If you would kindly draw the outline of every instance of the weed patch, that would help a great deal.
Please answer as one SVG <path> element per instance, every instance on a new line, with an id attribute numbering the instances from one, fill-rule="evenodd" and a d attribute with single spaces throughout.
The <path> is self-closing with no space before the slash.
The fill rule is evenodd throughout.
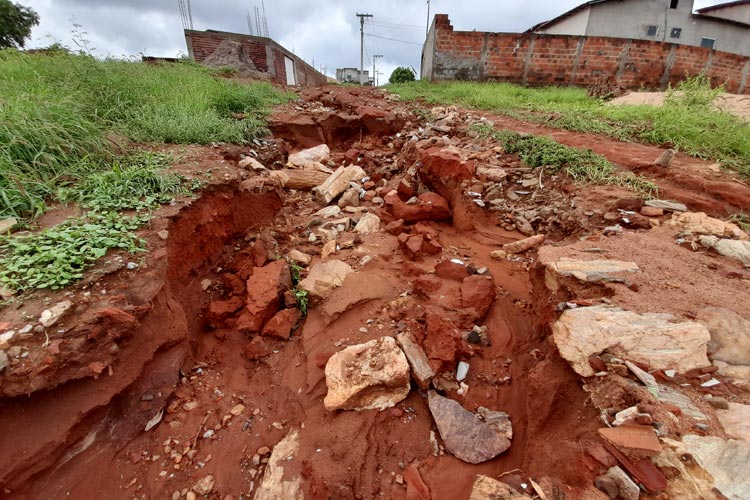
<path id="1" fill-rule="evenodd" d="M 423 81 L 389 86 L 390 90 L 398 94 L 405 100 L 422 100 L 429 104 L 460 104 L 471 108 L 487 110 L 510 117 L 583 133 L 602 134 L 619 140 L 638 142 L 670 147 L 699 158 L 719 160 L 724 167 L 750 177 L 750 125 L 731 115 L 716 110 L 709 105 L 717 94 L 704 77 L 695 77 L 685 81 L 669 92 L 664 107 L 622 105 L 610 106 L 601 100 L 589 97 L 583 89 L 568 87 L 527 88 L 505 83 L 450 82 L 432 84 Z"/>

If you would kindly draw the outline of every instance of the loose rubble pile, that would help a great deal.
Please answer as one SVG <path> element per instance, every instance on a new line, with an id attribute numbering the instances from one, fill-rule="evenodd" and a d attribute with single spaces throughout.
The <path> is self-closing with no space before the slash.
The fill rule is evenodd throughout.
<path id="1" fill-rule="evenodd" d="M 401 498 L 416 500 L 714 498 L 744 499 L 750 489 L 750 308 L 736 292 L 748 283 L 747 235 L 740 227 L 673 201 L 640 199 L 618 188 L 578 187 L 562 174 L 527 167 L 493 140 L 475 137 L 473 124 L 492 125 L 486 118 L 454 108 L 409 109 L 376 90 L 312 90 L 270 120 L 275 137 L 231 158 L 243 204 L 220 205 L 232 195 L 220 191 L 195 213 L 200 230 L 187 230 L 171 255 L 199 254 L 195 266 L 171 261 L 164 290 L 175 289 L 159 311 L 181 311 L 182 337 L 152 347 L 148 379 L 132 379 L 99 419 L 112 428 L 110 439 L 78 430 L 80 419 L 63 431 L 82 436 L 64 469 L 35 465 L 36 483 L 1 478 L 8 495 L 91 498 L 105 491 L 104 478 L 85 483 L 92 457 L 114 456 L 109 463 L 120 498 L 256 499 Z M 0 385 L 7 394 L 20 393 L 29 361 L 43 359 L 16 342 L 75 321 L 74 299 L 51 303 L 26 326 L 7 324 L 0 335 L 0 377 L 12 372 L 16 386 Z M 116 353 L 122 338 L 137 338 L 148 318 L 132 308 L 98 315 L 88 330 L 108 340 L 109 363 L 95 366 L 97 384 L 121 376 Z M 258 195 L 257 210 L 273 205 L 276 219 L 215 232 L 218 219 L 228 224 Z M 708 275 L 663 265 L 662 259 L 713 273 Z M 205 234 L 196 251 L 189 245 L 192 235 Z M 181 232 L 171 227 L 166 237 L 177 238 Z M 692 291 L 702 285 L 712 296 Z M 7 452 L 24 448 L 11 442 Z"/>

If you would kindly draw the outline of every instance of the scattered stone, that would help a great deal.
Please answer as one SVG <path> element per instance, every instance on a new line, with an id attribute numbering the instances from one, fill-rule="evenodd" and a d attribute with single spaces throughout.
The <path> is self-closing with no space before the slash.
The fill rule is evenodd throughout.
<path id="1" fill-rule="evenodd" d="M 395 219 L 400 219 L 406 222 L 433 221 L 439 221 L 449 219 L 451 215 L 450 207 L 446 199 L 434 192 L 426 192 L 418 196 L 413 202 L 405 202 L 400 199 L 396 191 L 392 191 L 385 196 L 385 202 L 390 208 Z"/>
<path id="2" fill-rule="evenodd" d="M 295 249 L 290 251 L 287 255 L 288 259 L 292 262 L 305 265 L 309 265 L 312 260 L 311 256 Z"/>
<path id="3" fill-rule="evenodd" d="M 327 410 L 347 410 L 384 409 L 389 408 L 406 398 L 410 389 L 409 382 L 409 365 L 405 356 L 392 337 L 383 337 L 363 344 L 351 346 L 333 355 L 328 361 L 325 368 L 326 381 L 328 392 L 324 400 L 324 404 Z"/>
<path id="4" fill-rule="evenodd" d="M 70 301 L 66 300 L 57 304 L 50 309 L 45 310 L 40 314 L 39 323 L 46 328 L 50 327 L 57 323 L 59 320 L 74 304 Z"/>
<path id="5" fill-rule="evenodd" d="M 468 373 L 470 366 L 469 364 L 463 361 L 460 361 L 457 366 L 456 375 L 456 380 L 459 382 L 464 381 Z"/>
<path id="6" fill-rule="evenodd" d="M 327 205 L 334 199 L 348 189 L 352 181 L 364 178 L 367 175 L 361 167 L 354 165 L 353 166 L 341 167 L 334 172 L 324 183 L 314 188 L 313 193 L 320 202 Z"/>
<path id="7" fill-rule="evenodd" d="M 647 200 L 644 204 L 645 206 L 650 207 L 661 209 L 665 211 L 672 212 L 687 212 L 687 208 L 686 205 L 678 203 L 662 200 Z"/>
<path id="8" fill-rule="evenodd" d="M 713 477 L 715 488 L 719 490 L 724 497 L 731 500 L 743 500 L 747 498 L 747 493 L 750 489 L 750 447 L 747 442 L 735 440 L 726 440 L 716 437 L 704 437 L 693 435 L 685 435 L 682 440 L 687 451 L 697 462 L 703 468 Z"/>
<path id="9" fill-rule="evenodd" d="M 8 356 L 6 352 L 2 350 L 0 350 L 0 373 L 2 373 L 8 365 L 9 364 L 9 360 Z"/>
<path id="10" fill-rule="evenodd" d="M 406 201 L 410 199 L 415 196 L 416 192 L 413 187 L 411 183 L 406 179 L 402 179 L 399 183 L 397 187 L 397 193 L 402 201 Z"/>
<path id="11" fill-rule="evenodd" d="M 299 449 L 299 431 L 295 429 L 289 432 L 283 440 L 276 444 L 270 456 L 262 479 L 254 496 L 254 500 L 304 500 L 304 493 L 302 487 L 302 480 L 300 476 L 296 475 L 286 480 L 284 466 L 289 460 L 294 460 Z"/>
<path id="12" fill-rule="evenodd" d="M 192 490 L 196 492 L 199 495 L 203 495 L 205 496 L 210 494 L 213 492 L 215 484 L 215 479 L 213 475 L 207 475 L 198 481 L 192 486 Z"/>
<path id="13" fill-rule="evenodd" d="M 186 500 L 197 500 L 197 494 L 193 491 L 188 491 L 186 494 Z"/>
<path id="14" fill-rule="evenodd" d="M 345 262 L 338 260 L 331 260 L 324 263 L 318 264 L 312 267 L 307 277 L 298 284 L 300 288 L 307 291 L 313 297 L 319 299 L 324 299 L 328 297 L 334 289 L 342 285 L 347 275 L 353 272 L 353 269 Z"/>
<path id="15" fill-rule="evenodd" d="M 243 332 L 260 332 L 264 324 L 276 314 L 280 307 L 284 292 L 292 287 L 289 264 L 282 258 L 262 267 L 256 268 L 253 273 L 247 281 L 247 304 L 245 310 L 238 320 L 236 327 Z"/>
<path id="16" fill-rule="evenodd" d="M 490 253 L 490 257 L 497 260 L 504 260 L 508 257 L 508 252 L 504 250 L 495 250 Z"/>
<path id="17" fill-rule="evenodd" d="M 662 448 L 658 438 L 652 427 L 637 425 L 624 426 L 609 428 L 601 428 L 597 431 L 602 437 L 614 445 L 620 448 L 650 452 L 660 452 Z"/>
<path id="18" fill-rule="evenodd" d="M 654 389 L 658 392 L 658 384 L 654 376 L 643 370 L 633 363 L 629 361 L 625 361 L 625 364 L 632 373 L 645 385 L 650 389 Z"/>
<path id="19" fill-rule="evenodd" d="M 540 234 L 528 238 L 511 243 L 503 245 L 503 249 L 509 254 L 521 253 L 531 249 L 539 246 L 543 243 L 545 239 L 545 235 Z"/>
<path id="20" fill-rule="evenodd" d="M 553 339 L 561 354 L 579 375 L 589 377 L 595 374 L 589 363 L 589 357 L 606 351 L 618 357 L 649 365 L 653 369 L 674 369 L 684 373 L 692 369 L 704 367 L 710 365 L 705 351 L 711 335 L 701 323 L 689 321 L 677 322 L 677 318 L 667 314 L 646 313 L 642 315 L 614 307 L 594 306 L 566 310 L 553 325 Z"/>
<path id="21" fill-rule="evenodd" d="M 713 249 L 719 254 L 732 259 L 740 261 L 744 266 L 750 266 L 750 242 L 748 241 L 729 239 L 723 238 L 721 239 L 715 236 L 702 236 L 699 240 L 700 244 L 707 248 Z"/>
<path id="22" fill-rule="evenodd" d="M 661 402 L 671 405 L 679 409 L 682 414 L 695 420 L 704 421 L 709 420 L 707 416 L 697 408 L 690 398 L 686 395 L 665 385 L 659 385 L 658 397 Z"/>
<path id="23" fill-rule="evenodd" d="M 721 397 L 712 397 L 708 399 L 708 403 L 713 407 L 717 409 L 721 409 L 725 410 L 729 409 L 729 402 L 725 398 Z"/>
<path id="24" fill-rule="evenodd" d="M 560 287 L 558 276 L 566 277 L 570 276 L 582 281 L 589 282 L 596 282 L 619 281 L 613 275 L 620 273 L 636 273 L 641 271 L 635 262 L 629 262 L 614 260 L 579 261 L 575 260 L 560 260 L 553 262 L 547 262 L 545 265 L 545 282 L 548 289 L 555 293 Z M 544 261 L 543 255 L 539 257 Z M 544 248 L 540 252 L 544 252 Z"/>
<path id="25" fill-rule="evenodd" d="M 664 215 L 664 209 L 655 207 L 645 206 L 640 209 L 641 215 L 648 217 L 660 217 Z"/>
<path id="26" fill-rule="evenodd" d="M 335 205 L 331 205 L 333 206 L 328 206 L 324 208 L 313 214 L 315 217 L 319 217 L 325 219 L 332 218 L 337 216 L 341 214 L 341 208 Z"/>
<path id="27" fill-rule="evenodd" d="M 640 497 L 640 490 L 637 484 L 634 483 L 627 473 L 617 466 L 614 466 L 608 470 L 607 476 L 614 482 L 617 487 L 620 500 L 638 500 Z"/>
<path id="28" fill-rule="evenodd" d="M 668 150 L 663 151 L 659 157 L 653 164 L 660 167 L 669 168 L 675 155 L 675 151 L 671 149 L 666 149 Z"/>
<path id="29" fill-rule="evenodd" d="M 326 162 L 330 156 L 330 148 L 325 144 L 321 144 L 321 145 L 294 153 L 289 155 L 288 161 L 290 164 L 299 168 L 303 168 L 309 163 L 317 162 L 322 163 Z"/>
<path id="30" fill-rule="evenodd" d="M 413 335 L 405 331 L 399 333 L 396 338 L 398 343 L 405 355 L 411 369 L 411 374 L 418 386 L 422 389 L 427 389 L 431 381 L 435 374 L 429 363 L 427 356 L 422 348 L 414 340 Z"/>
<path id="31" fill-rule="evenodd" d="M 249 167 L 254 171 L 258 172 L 262 171 L 267 170 L 266 167 L 257 160 L 251 156 L 247 156 L 238 162 L 238 167 L 246 169 Z"/>
<path id="32" fill-rule="evenodd" d="M 746 442 L 750 442 L 750 405 L 747 405 L 730 402 L 726 410 L 715 412 L 728 437 Z"/>
<path id="33" fill-rule="evenodd" d="M 331 255 L 335 254 L 337 249 L 337 243 L 336 239 L 332 239 L 324 244 L 321 250 L 321 260 L 325 260 Z"/>
<path id="34" fill-rule="evenodd" d="M 457 262 L 453 260 L 445 260 L 437 263 L 435 266 L 435 274 L 439 277 L 445 279 L 450 279 L 455 281 L 462 282 L 469 274 L 467 267 L 462 263 Z"/>
<path id="35" fill-rule="evenodd" d="M 354 231 L 361 234 L 366 234 L 378 232 L 380 228 L 380 218 L 374 214 L 368 213 L 363 215 L 355 227 Z"/>
<path id="36" fill-rule="evenodd" d="M 284 340 L 288 340 L 299 320 L 300 316 L 300 311 L 296 308 L 291 308 L 280 311 L 267 322 L 263 328 L 262 335 L 277 338 Z"/>
<path id="37" fill-rule="evenodd" d="M 397 236 L 404 232 L 404 220 L 397 220 L 391 222 L 387 224 L 385 230 L 390 234 Z"/>
<path id="38" fill-rule="evenodd" d="M 619 494 L 619 490 L 617 485 L 615 481 L 608 475 L 598 476 L 594 481 L 594 486 L 606 495 L 608 498 L 613 500 L 618 498 Z"/>
<path id="39" fill-rule="evenodd" d="M 237 311 L 242 308 L 244 304 L 244 300 L 238 296 L 234 296 L 228 300 L 222 301 L 212 301 L 204 311 L 204 319 L 207 324 L 215 328 L 221 328 L 228 319 L 234 316 Z"/>
<path id="40" fill-rule="evenodd" d="M 746 241 L 750 240 L 750 237 L 735 224 L 713 218 L 702 212 L 687 212 L 673 215 L 671 220 L 666 223 L 668 226 L 697 235 L 708 235 L 715 236 L 719 238 L 726 238 Z"/>
<path id="41" fill-rule="evenodd" d="M 6 218 L 0 219 L 0 236 L 10 232 L 18 223 L 17 219 L 13 217 Z"/>
<path id="42" fill-rule="evenodd" d="M 469 500 L 531 500 L 533 497 L 519 493 L 508 485 L 484 475 L 477 475 L 475 480 Z"/>
<path id="43" fill-rule="evenodd" d="M 230 414 L 235 417 L 239 416 L 243 414 L 246 408 L 243 404 L 237 404 L 230 410 Z"/>
<path id="44" fill-rule="evenodd" d="M 343 193 L 339 199 L 337 204 L 340 208 L 344 209 L 347 207 L 358 207 L 360 203 L 360 194 L 359 190 L 354 188 L 350 188 Z"/>
<path id="45" fill-rule="evenodd" d="M 439 395 L 432 390 L 428 396 L 429 407 L 437 426 L 438 430 L 447 450 L 459 459 L 468 463 L 477 464 L 490 460 L 510 448 L 510 441 L 494 428 L 484 422 L 475 414 L 465 409 L 457 402 Z"/>
<path id="46" fill-rule="evenodd" d="M 484 407 L 479 407 L 477 411 L 478 416 L 489 426 L 495 429 L 495 431 L 509 440 L 512 440 L 513 436 L 513 430 L 510 416 L 504 412 L 490 410 Z"/>

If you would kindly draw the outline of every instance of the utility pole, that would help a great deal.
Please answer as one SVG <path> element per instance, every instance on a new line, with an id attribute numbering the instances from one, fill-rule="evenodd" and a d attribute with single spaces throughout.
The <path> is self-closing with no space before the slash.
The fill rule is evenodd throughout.
<path id="1" fill-rule="evenodd" d="M 383 55 L 373 55 L 373 85 L 374 83 L 376 87 L 377 86 L 376 81 L 376 59 L 381 58 L 383 58 Z"/>
<path id="2" fill-rule="evenodd" d="M 430 21 L 430 0 L 427 0 L 427 15 L 426 34 L 426 39 L 429 33 Z"/>
<path id="3" fill-rule="evenodd" d="M 371 18 L 374 16 L 370 14 L 363 14 L 357 13 L 356 16 L 360 18 L 361 34 L 361 54 L 360 77 L 360 84 L 364 87 L 364 23 L 366 18 Z"/>

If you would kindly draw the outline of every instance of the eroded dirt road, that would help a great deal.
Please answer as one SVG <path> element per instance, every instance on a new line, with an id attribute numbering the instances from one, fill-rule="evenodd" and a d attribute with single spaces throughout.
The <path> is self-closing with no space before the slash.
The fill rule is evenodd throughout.
<path id="1" fill-rule="evenodd" d="M 142 258 L 114 255 L 80 286 L 68 292 L 31 299 L 0 314 L 7 364 L 0 373 L 0 484 L 5 498 L 423 499 L 555 498 L 741 498 L 747 483 L 747 413 L 750 354 L 750 306 L 746 299 L 750 274 L 740 258 L 723 257 L 710 248 L 741 245 L 748 237 L 735 226 L 683 210 L 723 217 L 750 206 L 750 187 L 705 165 L 680 156 L 669 171 L 650 168 L 659 149 L 548 130 L 490 116 L 497 127 L 550 134 L 563 143 L 593 148 L 624 167 L 652 176 L 673 203 L 651 206 L 620 188 L 583 186 L 527 168 L 493 141 L 472 138 L 469 126 L 489 119 L 460 109 L 433 109 L 434 123 L 424 123 L 414 109 L 376 90 L 328 88 L 303 92 L 302 99 L 278 110 L 271 121 L 272 137 L 249 148 L 192 148 L 175 167 L 192 176 L 211 170 L 213 180 L 200 196 L 162 209 L 146 232 L 150 253 Z M 423 363 L 410 357 L 406 378 L 380 351 L 353 357 L 342 366 L 344 407 L 378 403 L 385 409 L 333 409 L 328 398 L 335 353 L 385 337 L 410 338 Z M 508 449 L 488 449 L 498 431 L 479 407 L 508 415 L 513 432 Z M 289 154 L 325 143 L 331 154 L 288 170 Z M 442 395 L 465 408 L 443 414 L 427 405 Z M 546 240 L 516 254 L 508 244 L 543 234 Z M 297 273 L 310 299 L 306 317 L 299 313 Z M 37 318 L 62 303 L 61 314 L 42 327 Z M 496 457 L 470 464 L 465 450 Z M 363 369 L 384 380 L 362 380 Z M 726 459 L 719 464 L 711 458 L 718 449 Z"/>

